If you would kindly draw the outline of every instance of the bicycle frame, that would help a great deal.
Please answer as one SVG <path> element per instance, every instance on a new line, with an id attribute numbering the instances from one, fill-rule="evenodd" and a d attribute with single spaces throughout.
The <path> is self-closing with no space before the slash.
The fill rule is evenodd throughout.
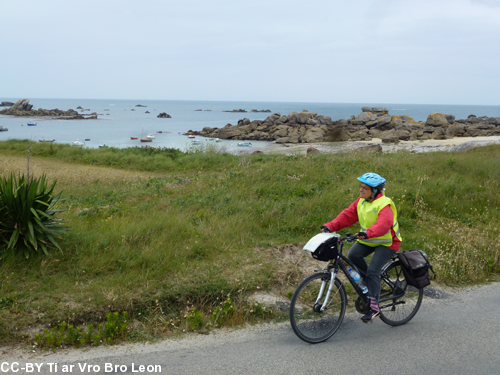
<path id="1" fill-rule="evenodd" d="M 320 311 L 323 311 L 327 308 L 335 278 L 340 269 L 344 274 L 358 295 L 363 300 L 364 304 L 368 304 L 368 295 L 362 293 L 362 291 L 358 284 L 354 281 L 344 263 L 353 269 L 357 269 L 347 257 L 343 255 L 342 251 L 343 249 L 343 241 L 339 241 L 339 253 L 336 259 L 335 259 L 330 262 L 325 270 L 315 270 L 315 272 L 319 272 L 330 273 L 332 282 L 330 284 L 322 304 L 321 302 L 326 286 L 327 280 L 323 280 L 318 296 L 315 303 L 315 310 L 317 306 L 321 306 Z M 402 293 L 385 298 L 379 298 L 379 304 L 392 300 L 393 302 L 379 307 L 381 308 L 393 307 L 398 304 L 404 304 L 404 301 L 394 302 L 398 298 L 402 297 L 405 294 L 404 291 Z M 394 287 L 394 286 L 390 279 L 382 273 L 381 277 L 389 284 Z M 394 256 L 389 260 L 387 264 L 390 264 L 398 258 Z"/>

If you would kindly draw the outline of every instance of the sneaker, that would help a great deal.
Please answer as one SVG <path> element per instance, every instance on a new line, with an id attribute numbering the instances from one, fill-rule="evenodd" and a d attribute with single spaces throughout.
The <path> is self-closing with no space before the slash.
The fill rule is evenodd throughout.
<path id="1" fill-rule="evenodd" d="M 375 310 L 371 309 L 360 319 L 365 323 L 367 323 L 371 321 L 380 315 L 380 311 L 379 310 Z"/>

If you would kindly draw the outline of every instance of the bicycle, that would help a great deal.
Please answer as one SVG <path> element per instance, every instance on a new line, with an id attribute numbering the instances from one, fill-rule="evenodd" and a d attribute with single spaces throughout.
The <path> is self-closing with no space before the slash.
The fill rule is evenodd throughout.
<path id="1" fill-rule="evenodd" d="M 315 273 L 305 278 L 296 289 L 290 302 L 290 322 L 294 332 L 302 340 L 311 343 L 317 343 L 325 341 L 335 334 L 341 325 L 345 315 L 347 304 L 347 293 L 341 280 L 336 277 L 339 271 L 343 272 L 353 287 L 358 296 L 355 302 L 355 309 L 362 314 L 366 314 L 368 307 L 368 297 L 354 281 L 347 268 L 358 269 L 342 253 L 344 241 L 351 242 L 358 239 L 349 233 L 344 237 L 337 237 L 338 251 L 337 256 L 329 262 L 325 270 L 315 270 Z M 406 324 L 414 317 L 421 305 L 423 297 L 423 289 L 414 288 L 406 283 L 401 264 L 395 254 L 384 266 L 381 272 L 381 291 L 379 300 L 380 318 L 384 323 L 393 326 Z"/>

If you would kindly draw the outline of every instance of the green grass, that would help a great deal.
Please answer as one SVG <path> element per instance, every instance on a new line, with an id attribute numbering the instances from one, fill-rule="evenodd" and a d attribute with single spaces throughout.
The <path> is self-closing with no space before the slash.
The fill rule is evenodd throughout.
<path id="1" fill-rule="evenodd" d="M 405 249 L 420 248 L 428 253 L 438 275 L 436 282 L 451 286 L 458 286 L 485 282 L 496 278 L 500 272 L 500 247 L 497 240 L 500 234 L 500 146 L 492 146 L 474 149 L 466 153 L 439 152 L 423 154 L 400 153 L 375 155 L 347 154 L 306 156 L 262 155 L 243 157 L 215 152 L 178 152 L 170 150 L 122 149 L 84 149 L 61 145 L 34 144 L 31 149 L 33 169 L 57 180 L 56 193 L 62 189 L 65 213 L 60 214 L 70 229 L 59 243 L 62 250 L 28 259 L 3 251 L 0 269 L 0 344 L 31 340 L 35 334 L 65 322 L 69 326 L 104 322 L 109 312 L 127 312 L 132 323 L 127 339 L 144 339 L 192 329 L 203 330 L 222 325 L 236 325 L 261 319 L 280 318 L 280 313 L 246 303 L 248 295 L 258 290 L 272 291 L 287 296 L 308 272 L 304 266 L 310 257 L 300 250 L 290 251 L 286 244 L 303 244 L 358 196 L 358 176 L 370 170 L 387 178 L 387 195 L 394 200 L 398 209 Z M 0 153 L 9 164 L 0 163 L 0 175 L 5 176 L 26 166 L 27 141 L 0 142 Z M 343 231 L 358 231 L 355 225 Z"/>

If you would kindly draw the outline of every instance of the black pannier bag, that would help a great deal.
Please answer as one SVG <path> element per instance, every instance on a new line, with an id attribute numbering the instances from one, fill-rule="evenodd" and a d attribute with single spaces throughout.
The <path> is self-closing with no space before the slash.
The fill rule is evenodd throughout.
<path id="1" fill-rule="evenodd" d="M 427 254 L 421 250 L 415 249 L 411 249 L 410 251 L 398 253 L 397 255 L 402 267 L 405 278 L 408 284 L 419 289 L 431 285 L 429 268 L 436 275 L 429 261 Z"/>
<path id="2" fill-rule="evenodd" d="M 313 258 L 322 261 L 329 261 L 338 257 L 338 237 L 333 237 L 328 239 L 320 245 L 317 248 L 312 254 Z"/>

